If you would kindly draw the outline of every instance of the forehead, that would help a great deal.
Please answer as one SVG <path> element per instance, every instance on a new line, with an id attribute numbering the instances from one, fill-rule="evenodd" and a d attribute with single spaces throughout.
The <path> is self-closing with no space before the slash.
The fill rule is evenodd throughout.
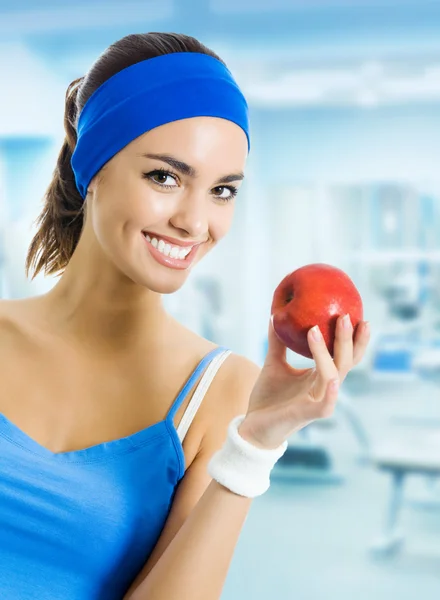
<path id="1" fill-rule="evenodd" d="M 195 117 L 168 123 L 147 132 L 134 140 L 127 148 L 131 154 L 160 153 L 174 155 L 199 170 L 208 168 L 212 170 L 226 172 L 244 168 L 248 152 L 248 144 L 245 132 L 236 124 L 228 120 L 215 117 Z"/>

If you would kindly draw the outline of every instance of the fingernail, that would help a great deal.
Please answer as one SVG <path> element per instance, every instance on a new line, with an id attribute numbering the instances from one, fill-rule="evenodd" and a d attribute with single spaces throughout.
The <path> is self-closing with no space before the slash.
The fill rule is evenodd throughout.
<path id="1" fill-rule="evenodd" d="M 349 314 L 347 313 L 343 318 L 343 325 L 344 329 L 349 329 L 351 326 L 351 322 Z"/>
<path id="2" fill-rule="evenodd" d="M 370 332 L 370 324 L 367 320 L 364 324 L 365 332 L 369 334 Z"/>
<path id="3" fill-rule="evenodd" d="M 314 341 L 318 342 L 322 340 L 322 335 L 321 333 L 318 325 L 315 325 L 312 329 L 312 336 L 314 340 Z"/>
<path id="4" fill-rule="evenodd" d="M 337 379 L 333 379 L 335 380 L 332 380 L 330 385 L 332 393 L 338 390 L 339 386 L 339 380 Z"/>

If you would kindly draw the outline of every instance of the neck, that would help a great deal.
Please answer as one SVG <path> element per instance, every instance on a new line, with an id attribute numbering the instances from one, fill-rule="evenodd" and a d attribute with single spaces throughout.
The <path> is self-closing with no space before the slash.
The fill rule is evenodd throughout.
<path id="1" fill-rule="evenodd" d="M 172 320 L 164 309 L 161 295 L 136 284 L 124 277 L 113 268 L 103 268 L 102 263 L 97 269 L 83 261 L 79 266 L 73 257 L 71 261 L 57 284 L 46 296 L 47 319 L 57 331 L 70 339 L 77 340 L 82 343 L 86 342 L 88 347 L 104 347 L 116 350 L 142 346 L 163 342 L 168 337 L 166 333 Z"/>

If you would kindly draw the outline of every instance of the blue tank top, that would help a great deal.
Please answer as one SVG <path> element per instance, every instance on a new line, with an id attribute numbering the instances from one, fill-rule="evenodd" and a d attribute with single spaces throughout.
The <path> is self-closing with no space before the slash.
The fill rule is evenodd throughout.
<path id="1" fill-rule="evenodd" d="M 176 488 L 185 471 L 185 460 L 182 445 L 173 422 L 176 412 L 202 372 L 216 355 L 226 350 L 219 346 L 203 358 L 183 387 L 164 420 L 128 436 L 75 451 L 54 453 L 36 442 L 0 413 L 0 599 L 12 600 L 121 600 L 155 547 L 170 510 Z"/>

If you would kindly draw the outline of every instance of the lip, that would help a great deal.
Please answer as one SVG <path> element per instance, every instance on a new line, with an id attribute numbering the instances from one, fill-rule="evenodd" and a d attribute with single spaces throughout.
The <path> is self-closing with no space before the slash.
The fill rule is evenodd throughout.
<path id="1" fill-rule="evenodd" d="M 208 240 L 194 241 L 185 241 L 174 238 L 168 236 L 147 231 L 141 232 L 145 235 L 149 235 L 152 240 L 155 236 L 157 240 L 158 239 L 162 239 L 167 242 L 173 245 L 182 247 L 197 246 L 203 243 Z"/>
<path id="2" fill-rule="evenodd" d="M 147 241 L 145 236 L 142 232 L 142 235 L 144 242 L 147 246 L 149 251 L 152 256 L 158 263 L 170 268 L 178 270 L 185 270 L 189 269 L 194 261 L 199 247 L 201 243 L 194 245 L 188 254 L 183 260 L 166 256 L 157 249 L 153 247 L 151 243 Z"/>

